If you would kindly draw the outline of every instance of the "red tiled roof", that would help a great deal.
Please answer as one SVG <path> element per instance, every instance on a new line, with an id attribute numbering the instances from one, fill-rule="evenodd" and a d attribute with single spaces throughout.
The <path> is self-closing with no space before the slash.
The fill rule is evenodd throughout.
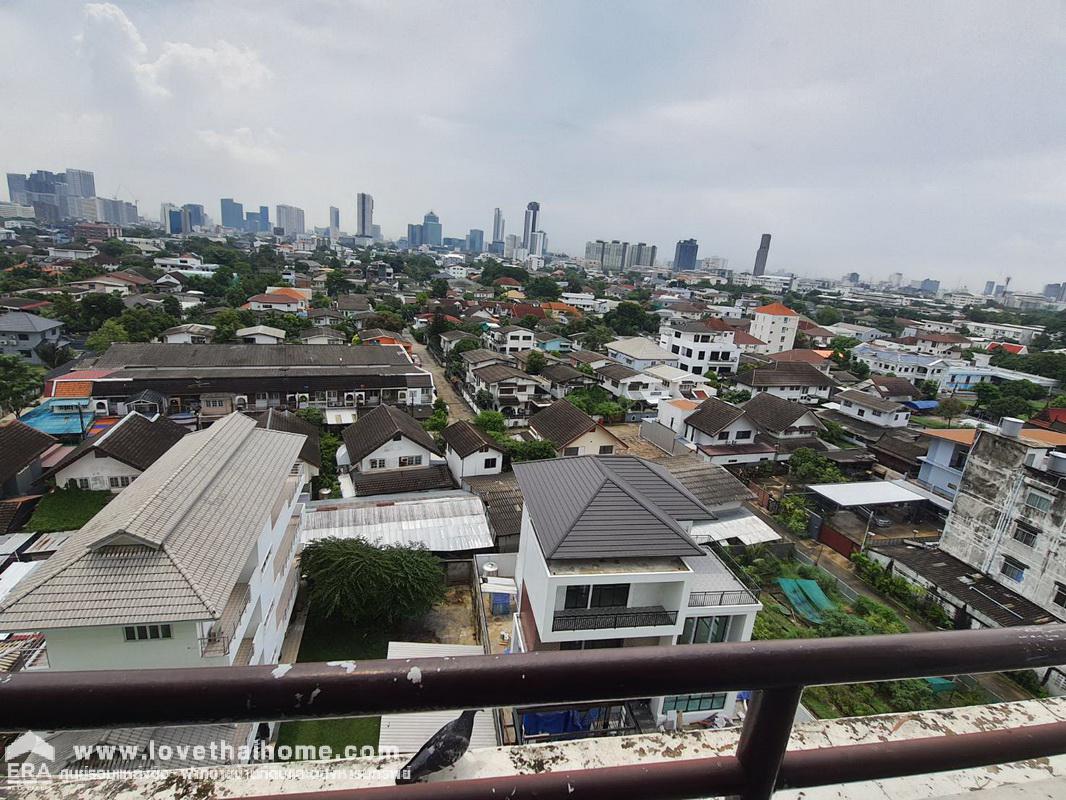
<path id="1" fill-rule="evenodd" d="M 799 316 L 797 312 L 791 309 L 779 302 L 775 302 L 755 309 L 755 313 L 759 313 L 777 316 Z"/>
<path id="2" fill-rule="evenodd" d="M 1024 345 L 1007 342 L 991 342 L 985 348 L 990 351 L 995 350 L 1002 350 L 1014 354 L 1023 354 L 1027 352 L 1027 347 Z"/>
<path id="3" fill-rule="evenodd" d="M 734 343 L 738 345 L 764 345 L 766 343 L 743 330 L 737 329 L 734 334 Z"/>
<path id="4" fill-rule="evenodd" d="M 54 386 L 53 393 L 53 397 L 62 398 L 87 398 L 92 396 L 93 381 L 57 381 Z"/>
<path id="5" fill-rule="evenodd" d="M 806 349 L 794 349 L 771 354 L 770 353 L 767 357 L 775 361 L 804 362 L 818 366 L 824 364 L 827 359 L 814 350 Z"/>
<path id="6" fill-rule="evenodd" d="M 295 302 L 294 298 L 285 295 L 277 294 L 258 294 L 250 297 L 248 302 L 255 302 L 277 304 L 287 304 Z"/>

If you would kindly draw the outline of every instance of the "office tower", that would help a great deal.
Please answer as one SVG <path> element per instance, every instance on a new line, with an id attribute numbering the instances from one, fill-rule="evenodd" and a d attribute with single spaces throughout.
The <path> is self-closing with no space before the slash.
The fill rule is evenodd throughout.
<path id="1" fill-rule="evenodd" d="M 502 242 L 505 234 L 505 221 L 500 208 L 494 208 L 492 242 Z"/>
<path id="2" fill-rule="evenodd" d="M 329 225 L 330 229 L 339 231 L 340 226 L 339 223 L 339 208 L 331 206 L 329 208 Z"/>
<path id="3" fill-rule="evenodd" d="M 42 194 L 55 195 L 57 191 L 56 187 L 57 177 L 53 172 L 42 170 L 38 170 L 31 173 L 28 177 L 26 183 L 26 188 L 28 192 L 36 194 Z"/>
<path id="4" fill-rule="evenodd" d="M 376 241 L 381 241 L 382 239 L 381 226 L 378 224 L 373 224 L 371 227 L 371 234 L 372 238 Z"/>
<path id="5" fill-rule="evenodd" d="M 995 280 L 991 281 L 986 281 L 984 288 L 983 295 L 986 296 L 992 296 L 995 291 Z"/>
<path id="6" fill-rule="evenodd" d="M 259 225 L 259 230 L 265 232 L 269 232 L 271 228 L 268 207 L 266 206 L 259 206 L 259 216 L 260 220 Z"/>
<path id="7" fill-rule="evenodd" d="M 889 285 L 893 287 L 893 288 L 897 288 L 901 286 L 903 282 L 903 274 L 899 272 L 891 273 L 888 280 Z"/>
<path id="8" fill-rule="evenodd" d="M 363 237 L 372 237 L 374 201 L 370 194 L 362 193 L 357 194 L 357 235 Z"/>
<path id="9" fill-rule="evenodd" d="M 484 231 L 480 229 L 470 229 L 466 239 L 466 251 L 473 253 L 478 254 L 484 251 Z"/>
<path id="10" fill-rule="evenodd" d="M 260 214 L 256 211 L 245 212 L 245 216 L 243 228 L 248 232 L 256 233 L 261 230 Z"/>
<path id="11" fill-rule="evenodd" d="M 203 205 L 197 204 L 186 204 L 182 207 L 187 213 L 190 226 L 190 229 L 202 228 L 205 224 L 205 211 Z"/>
<path id="12" fill-rule="evenodd" d="M 602 240 L 597 240 L 593 241 L 587 241 L 585 249 L 585 260 L 596 262 L 602 266 L 605 242 Z"/>
<path id="13" fill-rule="evenodd" d="M 1054 283 L 1045 285 L 1042 292 L 1042 296 L 1051 300 L 1057 300 L 1062 291 L 1063 284 L 1059 283 Z"/>
<path id="14" fill-rule="evenodd" d="M 244 227 L 245 218 L 242 204 L 235 201 L 231 198 L 223 198 L 221 201 L 221 223 L 224 228 L 241 229 Z"/>
<path id="15" fill-rule="evenodd" d="M 121 225 L 132 225 L 138 222 L 138 211 L 135 205 L 116 199 L 96 198 L 97 212 L 98 221 Z"/>
<path id="16" fill-rule="evenodd" d="M 304 210 L 297 207 L 286 205 L 276 205 L 276 217 L 277 227 L 281 228 L 286 236 L 297 234 L 301 234 L 305 232 L 305 225 Z"/>
<path id="17" fill-rule="evenodd" d="M 755 262 L 753 269 L 752 274 L 756 276 L 760 276 L 765 274 L 766 263 L 771 239 L 771 234 L 762 234 L 760 245 L 757 251 Z"/>
<path id="18" fill-rule="evenodd" d="M 543 256 L 546 249 L 546 236 L 544 232 L 538 230 L 530 232 L 530 238 L 527 250 L 529 255 L 536 256 Z"/>
<path id="19" fill-rule="evenodd" d="M 503 254 L 505 258 L 513 258 L 515 250 L 518 249 L 520 243 L 517 234 L 509 234 L 505 236 Z"/>
<path id="20" fill-rule="evenodd" d="M 848 272 L 843 277 L 844 282 L 854 285 L 858 284 L 860 281 L 860 274 L 856 272 Z"/>
<path id="21" fill-rule="evenodd" d="M 934 294 L 938 294 L 940 289 L 940 282 L 941 281 L 927 278 L 920 281 L 919 290 L 924 293 Z"/>
<path id="22" fill-rule="evenodd" d="M 420 224 L 408 224 L 407 229 L 407 234 L 408 246 L 411 248 L 419 248 L 423 243 L 423 226 Z"/>
<path id="23" fill-rule="evenodd" d="M 11 173 L 7 173 L 7 182 L 9 199 L 13 203 L 27 203 L 27 178 L 25 174 Z"/>
<path id="24" fill-rule="evenodd" d="M 629 258 L 630 266 L 654 266 L 657 254 L 657 247 L 653 245 L 649 245 L 642 242 L 629 246 Z"/>
<path id="25" fill-rule="evenodd" d="M 698 244 L 695 239 L 679 240 L 676 245 L 674 259 L 672 268 L 674 272 L 693 270 L 696 264 L 698 248 Z"/>
<path id="26" fill-rule="evenodd" d="M 71 196 L 87 198 L 90 197 L 95 197 L 95 186 L 94 173 L 90 171 L 67 168 L 65 172 L 66 193 Z"/>
<path id="27" fill-rule="evenodd" d="M 628 242 L 616 240 L 604 243 L 603 254 L 602 267 L 604 271 L 608 271 L 621 272 L 626 267 L 628 256 L 629 246 Z"/>
<path id="28" fill-rule="evenodd" d="M 422 225 L 423 243 L 431 247 L 438 247 L 442 245 L 442 227 L 439 221 L 439 217 L 431 210 L 424 215 L 424 219 Z"/>
<path id="29" fill-rule="evenodd" d="M 160 220 L 166 233 L 173 235 L 178 235 L 190 232 L 191 228 L 189 213 L 186 209 L 177 207 L 176 205 L 169 203 L 163 203 L 161 206 Z"/>
<path id="30" fill-rule="evenodd" d="M 530 241 L 531 234 L 539 229 L 539 213 L 540 209 L 539 202 L 533 201 L 528 204 L 525 212 L 522 242 L 522 247 L 528 250 Z"/>

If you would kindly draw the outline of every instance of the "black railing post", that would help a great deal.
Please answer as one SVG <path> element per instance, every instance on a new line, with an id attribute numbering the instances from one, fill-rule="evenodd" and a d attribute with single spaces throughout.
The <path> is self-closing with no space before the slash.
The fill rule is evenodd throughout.
<path id="1" fill-rule="evenodd" d="M 745 778 L 745 789 L 740 800 L 770 800 L 776 787 L 778 775 L 788 744 L 803 688 L 802 685 L 755 691 L 737 746 L 737 757 L 741 764 Z"/>

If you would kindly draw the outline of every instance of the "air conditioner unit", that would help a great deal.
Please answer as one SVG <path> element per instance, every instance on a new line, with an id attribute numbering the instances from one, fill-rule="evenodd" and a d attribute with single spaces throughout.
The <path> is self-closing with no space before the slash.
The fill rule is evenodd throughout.
<path id="1" fill-rule="evenodd" d="M 305 393 L 297 393 L 296 398 L 297 402 L 304 403 L 309 402 L 309 394 Z"/>
<path id="2" fill-rule="evenodd" d="M 291 404 L 297 402 L 297 395 L 293 394 L 294 393 L 290 393 L 286 395 L 286 399 L 287 403 Z"/>
<path id="3" fill-rule="evenodd" d="M 407 390 L 399 390 L 397 393 L 397 402 L 407 402 Z"/>
<path id="4" fill-rule="evenodd" d="M 365 392 L 344 392 L 344 399 L 345 405 L 362 405 L 365 401 Z"/>
<path id="5" fill-rule="evenodd" d="M 234 400 L 235 406 L 239 408 L 248 405 L 248 397 L 245 395 L 235 395 Z"/>

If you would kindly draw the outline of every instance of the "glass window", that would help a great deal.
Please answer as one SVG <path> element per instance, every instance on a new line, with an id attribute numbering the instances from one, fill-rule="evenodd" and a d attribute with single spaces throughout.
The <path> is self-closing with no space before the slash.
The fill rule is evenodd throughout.
<path id="1" fill-rule="evenodd" d="M 1024 573 L 1028 566 L 1009 556 L 1005 556 L 1000 568 L 1001 574 L 1017 582 L 1021 582 L 1024 578 Z"/>
<path id="2" fill-rule="evenodd" d="M 601 445 L 599 448 L 599 454 L 613 454 L 614 450 L 613 445 Z"/>
<path id="3" fill-rule="evenodd" d="M 1023 522 L 1018 522 L 1013 537 L 1014 539 L 1029 547 L 1033 547 L 1036 543 L 1038 531 Z"/>
<path id="4" fill-rule="evenodd" d="M 626 607 L 628 602 L 629 584 L 608 584 L 593 586 L 592 591 L 590 607 L 594 608 L 613 607 Z"/>
<path id="5" fill-rule="evenodd" d="M 690 617 L 685 619 L 683 630 L 678 640 L 678 644 L 709 643 L 715 643 L 724 641 L 728 633 L 730 621 L 730 616 L 721 616 L 717 617 Z"/>
<path id="6" fill-rule="evenodd" d="M 576 456 L 579 454 L 580 448 L 576 447 L 566 447 L 563 451 L 563 456 Z"/>
<path id="7" fill-rule="evenodd" d="M 401 456 L 399 459 L 399 467 L 417 466 L 422 464 L 422 455 L 415 455 L 413 456 Z"/>
<path id="8" fill-rule="evenodd" d="M 369 460 L 369 469 L 384 469 L 386 464 L 385 459 L 381 458 L 373 458 Z"/>
<path id="9" fill-rule="evenodd" d="M 1030 491 L 1027 496 L 1025 501 L 1026 505 L 1035 510 L 1043 512 L 1047 511 L 1051 508 L 1052 502 L 1051 498 L 1037 492 Z"/>
<path id="10" fill-rule="evenodd" d="M 738 431 L 736 434 L 736 440 L 745 440 L 750 439 L 752 435 L 752 431 Z"/>
<path id="11" fill-rule="evenodd" d="M 484 468 L 488 469 L 495 468 L 497 462 L 497 458 L 488 458 L 484 460 Z"/>
<path id="12" fill-rule="evenodd" d="M 574 585 L 566 587 L 564 603 L 564 609 L 584 609 L 588 607 L 589 591 L 590 587 L 586 585 Z"/>
<path id="13" fill-rule="evenodd" d="M 669 696 L 664 698 L 663 711 L 666 712 L 675 710 L 683 712 L 693 712 L 711 710 L 716 710 L 724 708 L 726 698 L 726 694 L 703 694 L 699 695 L 687 695 Z"/>
<path id="14" fill-rule="evenodd" d="M 1053 603 L 1061 607 L 1066 608 L 1066 585 L 1059 583 L 1055 583 L 1055 593 L 1053 599 Z"/>

